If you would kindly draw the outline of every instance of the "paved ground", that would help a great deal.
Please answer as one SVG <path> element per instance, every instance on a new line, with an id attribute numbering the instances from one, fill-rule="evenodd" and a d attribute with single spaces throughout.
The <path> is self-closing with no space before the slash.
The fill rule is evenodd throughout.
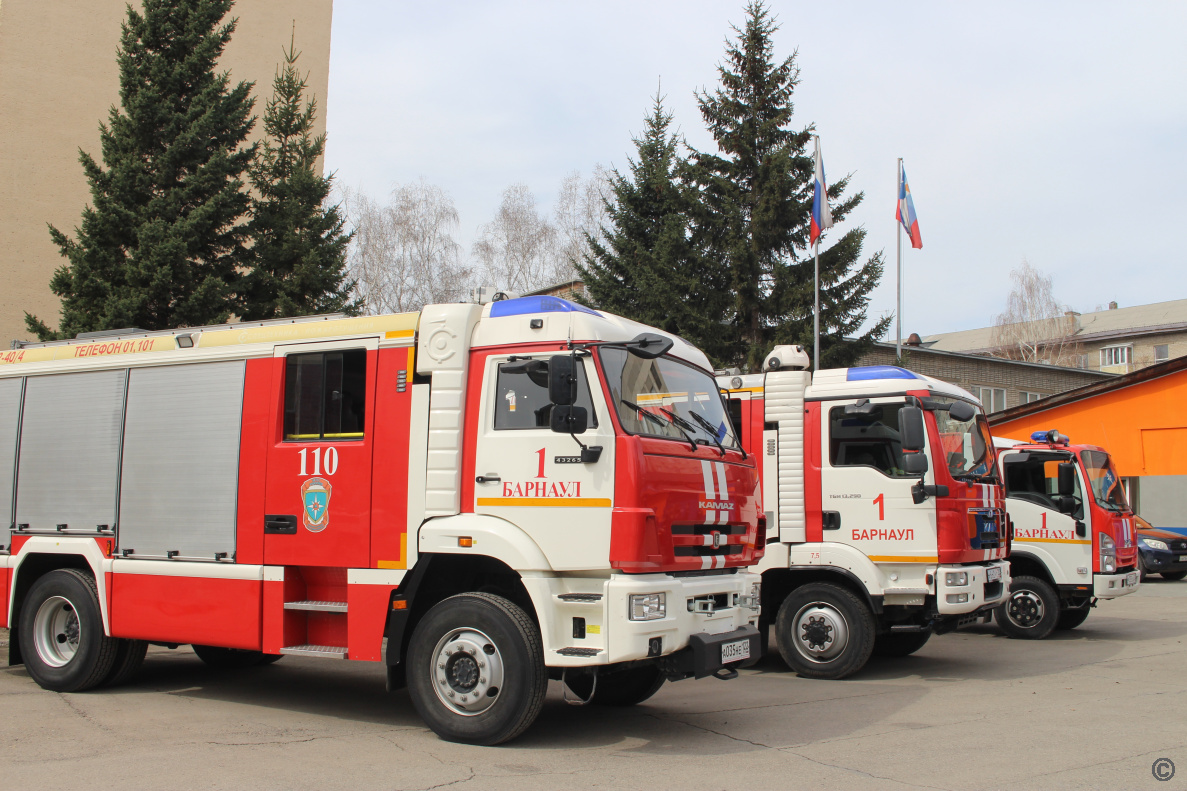
<path id="1" fill-rule="evenodd" d="M 627 711 L 571 707 L 562 702 L 555 683 L 541 718 L 524 737 L 500 749 L 442 743 L 418 721 L 405 693 L 386 695 L 380 667 L 289 657 L 270 667 L 232 673 L 212 673 L 187 649 L 152 649 L 140 678 L 125 688 L 75 695 L 43 692 L 20 667 L 0 669 L 0 786 L 9 789 L 88 786 L 133 788 L 420 789 L 777 789 L 1187 788 L 1187 584 L 1152 581 L 1135 595 L 1102 605 L 1081 628 L 1040 643 L 1007 640 L 990 625 L 935 638 L 913 658 L 875 662 L 855 679 L 832 683 L 799 679 L 773 658 L 730 683 L 712 679 L 668 685 L 648 703 Z M 1179 764 L 1179 774 L 1168 782 L 1155 781 L 1150 766 L 1162 756 Z"/>

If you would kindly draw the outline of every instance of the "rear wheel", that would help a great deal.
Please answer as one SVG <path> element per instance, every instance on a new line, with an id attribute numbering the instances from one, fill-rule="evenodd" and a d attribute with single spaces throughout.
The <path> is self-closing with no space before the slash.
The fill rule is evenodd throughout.
<path id="1" fill-rule="evenodd" d="M 120 639 L 115 658 L 110 673 L 103 682 L 104 687 L 118 686 L 127 682 L 139 671 L 145 659 L 148 646 L 147 642 L 142 640 Z"/>
<path id="2" fill-rule="evenodd" d="M 883 657 L 903 657 L 911 655 L 921 649 L 928 641 L 932 633 L 928 630 L 921 632 L 888 633 L 877 635 L 874 642 L 873 655 Z"/>
<path id="3" fill-rule="evenodd" d="M 1068 630 L 1076 628 L 1084 622 L 1090 613 L 1090 607 L 1086 605 L 1078 608 L 1065 608 L 1060 611 L 1056 626 L 1056 630 Z"/>
<path id="4" fill-rule="evenodd" d="M 74 569 L 60 569 L 44 575 L 35 582 L 26 597 L 22 607 L 19 627 L 23 658 L 29 675 L 43 688 L 61 692 L 78 692 L 98 686 L 110 673 L 119 647 L 118 641 L 105 635 L 95 582 L 91 576 Z"/>
<path id="5" fill-rule="evenodd" d="M 1044 639 L 1055 629 L 1060 613 L 1059 597 L 1049 583 L 1037 577 L 1025 575 L 1012 578 L 1009 597 L 993 612 L 1000 628 L 1010 637 L 1018 639 Z"/>
<path id="6" fill-rule="evenodd" d="M 446 741 L 495 746 L 519 735 L 533 723 L 542 708 L 548 681 L 539 629 L 525 610 L 504 597 L 488 593 L 467 593 L 449 597 L 431 608 L 416 626 L 409 647 L 406 675 L 408 690 L 415 708 L 431 729 Z"/>
<path id="7" fill-rule="evenodd" d="M 596 687 L 593 687 L 593 675 L 578 675 L 573 678 L 566 678 L 565 683 L 575 695 L 596 705 L 623 707 L 636 705 L 645 701 L 654 695 L 665 683 L 665 677 L 657 665 L 647 665 L 614 672 L 598 673 Z M 591 687 L 594 694 L 590 700 Z"/>
<path id="8" fill-rule="evenodd" d="M 808 678 L 831 679 L 845 678 L 864 667 L 872 653 L 875 635 L 874 618 L 868 607 L 850 590 L 831 583 L 810 583 L 794 590 L 784 601 L 779 611 L 776 624 L 777 640 L 780 652 L 787 664 L 800 675 Z"/>
<path id="9" fill-rule="evenodd" d="M 1187 577 L 1187 571 L 1166 572 L 1161 572 L 1161 576 L 1165 579 L 1173 581 L 1180 581 Z"/>
<path id="10" fill-rule="evenodd" d="M 216 669 L 244 669 L 275 661 L 280 655 L 267 655 L 259 651 L 199 645 L 191 645 L 195 653 L 206 665 Z"/>

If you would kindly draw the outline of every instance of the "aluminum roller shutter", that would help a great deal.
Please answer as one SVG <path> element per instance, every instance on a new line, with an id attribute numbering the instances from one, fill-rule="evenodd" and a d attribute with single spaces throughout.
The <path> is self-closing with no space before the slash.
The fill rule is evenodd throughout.
<path id="1" fill-rule="evenodd" d="M 19 434 L 21 399 L 24 383 L 24 378 L 0 379 L 0 550 L 11 546 L 11 526 L 14 520 L 15 480 L 17 441 Z"/>
<path id="2" fill-rule="evenodd" d="M 126 377 L 126 369 L 28 377 L 23 409 L 18 466 L 16 523 L 26 523 L 34 530 L 51 530 L 61 523 L 73 530 L 94 530 L 98 524 L 113 525 L 116 520 L 117 479 Z"/>
<path id="3" fill-rule="evenodd" d="M 245 361 L 233 361 L 132 369 L 129 380 L 120 495 L 119 547 L 133 550 L 136 556 L 162 556 L 176 550 L 181 558 L 213 558 L 217 552 L 234 557 L 236 536 L 237 488 Z"/>

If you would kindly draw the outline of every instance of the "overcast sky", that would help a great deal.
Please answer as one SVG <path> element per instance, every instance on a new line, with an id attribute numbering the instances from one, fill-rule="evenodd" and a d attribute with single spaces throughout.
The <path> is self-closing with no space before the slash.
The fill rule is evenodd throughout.
<path id="1" fill-rule="evenodd" d="M 867 252 L 883 250 L 888 268 L 870 306 L 871 317 L 895 310 L 895 158 L 903 156 L 921 228 L 923 250 L 904 248 L 903 336 L 988 326 L 1004 306 L 1011 270 L 1024 258 L 1053 277 L 1057 299 L 1084 313 L 1116 299 L 1122 307 L 1187 297 L 1181 224 L 1187 214 L 1187 3 L 1001 2 L 772 2 L 781 28 L 773 39 L 780 59 L 798 49 L 802 83 L 795 94 L 796 126 L 816 123 L 830 180 L 852 172 L 851 188 L 865 192 L 866 202 L 847 221 L 867 228 Z M 698 148 L 711 148 L 693 96 L 697 88 L 714 88 L 730 23 L 743 24 L 745 3 L 699 0 L 560 2 L 412 2 L 408 0 L 336 0 L 334 11 L 327 120 L 327 165 L 341 183 L 382 197 L 395 184 L 422 178 L 451 192 L 461 215 L 460 241 L 467 250 L 509 184 L 525 183 L 547 211 L 564 176 L 576 169 L 587 175 L 597 163 L 624 168 L 660 80 L 678 129 Z"/>

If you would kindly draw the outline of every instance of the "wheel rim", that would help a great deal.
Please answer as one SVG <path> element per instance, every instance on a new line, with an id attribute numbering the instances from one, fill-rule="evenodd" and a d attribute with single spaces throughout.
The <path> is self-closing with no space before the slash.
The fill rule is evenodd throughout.
<path id="1" fill-rule="evenodd" d="M 34 617 L 34 635 L 35 647 L 39 657 L 44 663 L 52 667 L 63 667 L 75 657 L 79 648 L 80 636 L 80 624 L 76 609 L 70 601 L 60 596 L 53 596 L 42 603 Z"/>
<path id="2" fill-rule="evenodd" d="M 433 688 L 439 700 L 453 712 L 463 716 L 476 716 L 493 705 L 502 688 L 504 677 L 504 664 L 496 644 L 482 631 L 470 627 L 450 631 L 439 640 L 433 652 Z"/>
<path id="3" fill-rule="evenodd" d="M 1041 597 L 1034 591 L 1024 589 L 1013 592 L 1006 609 L 1009 620 L 1018 627 L 1026 629 L 1035 628 L 1043 619 L 1046 613 L 1046 609 Z"/>
<path id="4" fill-rule="evenodd" d="M 813 602 L 803 606 L 796 614 L 793 625 L 797 651 L 807 660 L 817 663 L 827 663 L 842 654 L 849 642 L 849 631 L 847 622 L 842 613 L 828 602 Z"/>

